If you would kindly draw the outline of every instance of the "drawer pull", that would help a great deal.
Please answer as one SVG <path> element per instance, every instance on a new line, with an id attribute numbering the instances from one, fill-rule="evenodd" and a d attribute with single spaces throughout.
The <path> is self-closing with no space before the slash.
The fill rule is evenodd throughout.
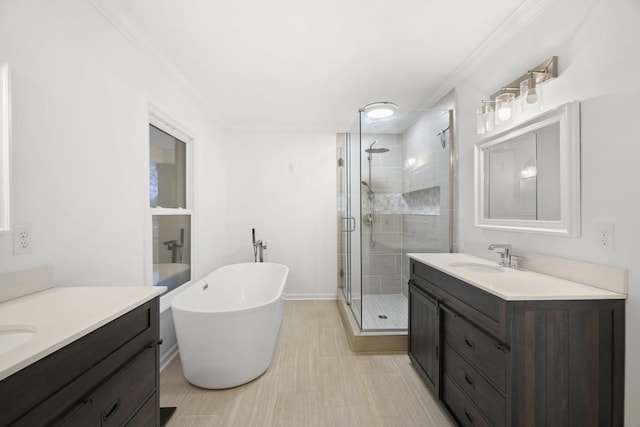
<path id="1" fill-rule="evenodd" d="M 473 418 L 471 417 L 465 407 L 464 409 L 464 413 L 466 417 L 469 421 L 470 422 L 473 424 Z"/>
<path id="2" fill-rule="evenodd" d="M 466 344 L 469 348 L 474 349 L 474 345 L 473 341 L 471 341 L 466 335 L 464 338 L 465 345 Z"/>
<path id="3" fill-rule="evenodd" d="M 497 350 L 502 352 L 505 353 L 507 352 L 506 347 L 504 345 L 496 343 L 495 346 Z"/>
<path id="4" fill-rule="evenodd" d="M 102 420 L 103 422 L 107 422 L 111 416 L 115 414 L 119 408 L 120 406 L 120 400 L 118 397 L 118 399 L 109 405 L 106 409 L 102 411 Z"/>
<path id="5" fill-rule="evenodd" d="M 470 385 L 475 391 L 475 384 L 474 380 L 470 378 L 466 372 L 464 372 L 464 378 L 468 385 Z"/>

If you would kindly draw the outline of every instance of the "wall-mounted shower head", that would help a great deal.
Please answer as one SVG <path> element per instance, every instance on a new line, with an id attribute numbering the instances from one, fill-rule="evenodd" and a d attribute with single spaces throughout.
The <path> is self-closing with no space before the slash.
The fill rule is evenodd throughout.
<path id="1" fill-rule="evenodd" d="M 370 193 L 372 193 L 373 192 L 366 181 L 361 181 L 361 184 L 366 187 L 367 191 Z"/>
<path id="2" fill-rule="evenodd" d="M 370 153 L 384 153 L 390 151 L 388 148 L 373 148 L 373 144 L 374 145 L 379 141 L 375 140 L 374 140 L 368 149 L 365 149 L 365 152 Z"/>

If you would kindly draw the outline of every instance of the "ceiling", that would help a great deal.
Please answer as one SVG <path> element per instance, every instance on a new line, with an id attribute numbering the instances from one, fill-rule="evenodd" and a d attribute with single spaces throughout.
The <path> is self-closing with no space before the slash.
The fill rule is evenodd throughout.
<path id="1" fill-rule="evenodd" d="M 428 107 L 452 88 L 445 85 L 472 59 L 496 30 L 532 1 L 520 0 L 321 0 L 181 0 L 91 0 L 95 7 L 108 17 L 110 21 L 164 68 L 180 84 L 203 102 L 222 125 L 232 128 L 308 129 L 334 131 L 346 130 L 351 124 L 359 107 L 374 101 L 392 101 L 407 109 Z"/>

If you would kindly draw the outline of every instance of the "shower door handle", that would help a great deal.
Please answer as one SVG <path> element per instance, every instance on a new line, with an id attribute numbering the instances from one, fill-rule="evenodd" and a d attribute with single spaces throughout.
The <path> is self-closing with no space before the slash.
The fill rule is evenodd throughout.
<path id="1" fill-rule="evenodd" d="M 347 220 L 348 222 L 347 228 L 342 230 L 344 232 L 354 232 L 356 227 L 356 221 L 354 217 L 343 217 L 342 220 Z"/>

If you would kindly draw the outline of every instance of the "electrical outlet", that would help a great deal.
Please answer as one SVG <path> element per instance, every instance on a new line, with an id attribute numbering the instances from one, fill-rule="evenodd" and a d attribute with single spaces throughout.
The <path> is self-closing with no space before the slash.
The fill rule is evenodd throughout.
<path id="1" fill-rule="evenodd" d="M 599 223 L 597 226 L 597 245 L 601 251 L 614 251 L 614 228 L 613 224 L 609 223 Z"/>
<path id="2" fill-rule="evenodd" d="M 31 230 L 29 226 L 15 226 L 13 233 L 13 255 L 17 255 L 28 254 L 32 252 L 32 237 Z"/>

